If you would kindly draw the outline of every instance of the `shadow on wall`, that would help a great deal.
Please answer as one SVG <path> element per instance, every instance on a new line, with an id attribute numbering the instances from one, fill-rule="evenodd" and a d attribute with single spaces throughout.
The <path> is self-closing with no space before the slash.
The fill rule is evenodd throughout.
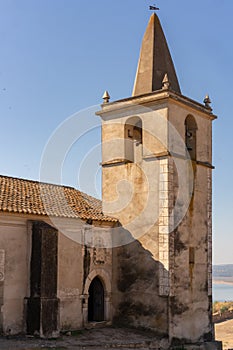
<path id="1" fill-rule="evenodd" d="M 213 341 L 212 322 L 209 316 L 209 299 L 207 295 L 207 291 L 203 291 L 203 307 L 200 308 L 200 304 L 198 300 L 196 306 L 191 301 L 192 288 L 190 282 L 189 274 L 184 273 L 182 281 L 186 283 L 182 287 L 181 280 L 178 286 L 175 285 L 175 273 L 164 268 L 164 265 L 158 260 L 159 254 L 159 239 L 158 226 L 155 225 L 152 230 L 138 240 L 136 240 L 129 244 L 119 247 L 113 249 L 113 297 L 112 295 L 114 313 L 113 324 L 124 327 L 132 327 L 152 330 L 158 337 L 168 338 L 172 343 L 181 344 L 208 341 Z M 187 248 L 180 239 L 179 227 L 173 232 L 168 235 L 168 244 L 170 252 L 174 246 L 174 260 L 184 254 L 188 256 L 188 252 Z M 132 238 L 130 232 L 126 231 L 122 228 L 119 229 L 118 235 L 127 235 Z M 204 319 L 196 325 L 198 315 Z M 177 327 L 179 331 L 177 337 L 174 332 Z M 192 314 L 195 309 L 195 316 Z M 172 253 L 169 259 L 172 259 Z"/>
<path id="2" fill-rule="evenodd" d="M 160 296 L 159 291 L 160 275 L 168 276 L 168 272 L 160 262 L 155 260 L 154 256 L 158 256 L 158 229 L 155 227 L 152 233 L 145 234 L 141 239 L 146 247 L 146 242 L 153 242 L 154 251 L 152 256 L 152 251 L 145 249 L 140 241 L 136 240 L 129 244 L 118 247 L 113 249 L 113 307 L 115 311 L 113 321 L 113 323 L 119 326 L 123 326 L 150 329 L 164 337 L 168 336 L 168 296 Z M 125 241 L 132 241 L 132 236 L 129 231 L 120 228 L 115 234 L 117 239 L 118 243 L 122 234 Z M 125 235 L 130 237 L 126 240 Z"/>

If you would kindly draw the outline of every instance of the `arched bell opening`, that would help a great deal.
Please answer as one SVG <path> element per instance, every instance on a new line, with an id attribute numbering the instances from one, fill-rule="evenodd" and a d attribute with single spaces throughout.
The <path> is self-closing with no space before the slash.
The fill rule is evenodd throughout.
<path id="1" fill-rule="evenodd" d="M 141 161 L 142 155 L 142 142 L 143 144 L 142 135 L 142 120 L 138 117 L 131 117 L 126 121 L 125 126 L 125 157 L 126 160 L 132 162 L 136 162 Z"/>
<path id="2" fill-rule="evenodd" d="M 190 115 L 189 114 L 185 120 L 185 140 L 186 148 L 189 153 L 191 160 L 196 160 L 196 138 L 197 128 L 197 124 L 194 117 Z"/>

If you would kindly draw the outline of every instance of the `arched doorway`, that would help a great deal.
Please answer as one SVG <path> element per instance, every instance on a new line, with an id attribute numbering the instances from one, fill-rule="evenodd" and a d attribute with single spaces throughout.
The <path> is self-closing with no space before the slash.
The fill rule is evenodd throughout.
<path id="1" fill-rule="evenodd" d="M 103 285 L 101 281 L 98 277 L 95 277 L 92 281 L 89 288 L 88 310 L 88 321 L 91 322 L 99 322 L 104 321 L 104 289 Z"/>

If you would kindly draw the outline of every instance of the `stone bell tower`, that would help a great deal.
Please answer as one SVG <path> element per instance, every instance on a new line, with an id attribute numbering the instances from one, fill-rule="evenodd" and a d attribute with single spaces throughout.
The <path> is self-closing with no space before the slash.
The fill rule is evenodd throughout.
<path id="1" fill-rule="evenodd" d="M 121 227 L 112 233 L 113 247 L 113 293 L 112 297 L 114 322 L 154 330 L 171 344 L 185 344 L 201 342 L 210 342 L 214 340 L 212 321 L 212 142 L 212 121 L 217 117 L 213 115 L 208 96 L 202 104 L 182 95 L 168 46 L 158 16 L 152 14 L 143 39 L 132 97 L 109 103 L 109 95 L 105 93 L 105 101 L 97 114 L 102 118 L 102 174 L 103 212 L 118 217 Z"/>

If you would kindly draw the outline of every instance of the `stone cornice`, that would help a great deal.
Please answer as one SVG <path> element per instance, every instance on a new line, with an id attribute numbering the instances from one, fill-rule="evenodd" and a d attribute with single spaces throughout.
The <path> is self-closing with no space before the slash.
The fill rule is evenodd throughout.
<path id="1" fill-rule="evenodd" d="M 176 103 L 185 105 L 189 107 L 194 110 L 197 110 L 202 113 L 203 117 L 213 120 L 217 118 L 217 116 L 213 114 L 211 109 L 206 107 L 202 104 L 187 97 L 183 95 L 177 93 L 171 90 L 165 90 L 161 89 L 161 90 L 146 94 L 127 98 L 108 103 L 102 104 L 102 110 L 96 112 L 96 115 L 101 116 L 109 116 L 113 113 L 115 114 L 116 112 L 121 113 L 124 111 L 131 110 L 134 108 L 139 112 L 145 108 L 151 108 L 159 104 L 164 103 L 165 106 L 170 100 Z"/>

